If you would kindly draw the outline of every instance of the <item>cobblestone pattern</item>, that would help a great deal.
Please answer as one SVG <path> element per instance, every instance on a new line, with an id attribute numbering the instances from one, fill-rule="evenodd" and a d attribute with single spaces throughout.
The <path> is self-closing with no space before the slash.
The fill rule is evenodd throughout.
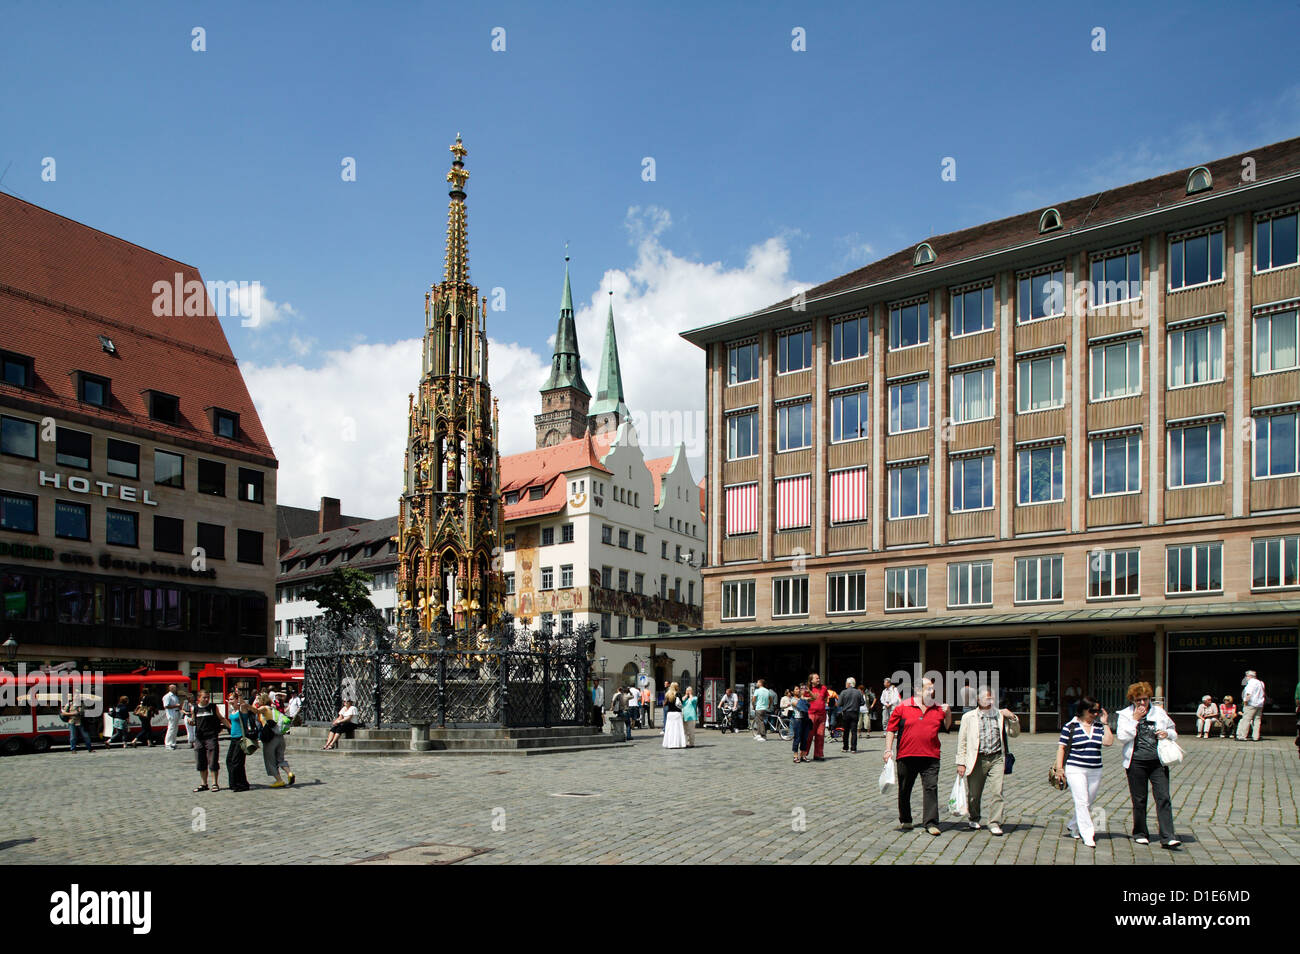
<path id="1" fill-rule="evenodd" d="M 252 792 L 190 793 L 198 781 L 189 747 L 23 755 L 0 759 L 0 864 L 244 863 L 270 857 L 309 863 L 353 862 L 426 844 L 459 846 L 481 852 L 405 852 L 404 858 L 458 857 L 471 864 L 653 862 L 666 857 L 703 863 L 752 862 L 1027 864 L 1204 864 L 1229 862 L 1300 863 L 1300 758 L 1291 739 L 1269 739 L 1260 743 L 1183 739 L 1187 761 L 1174 769 L 1173 794 L 1180 853 L 1131 843 L 1131 808 L 1118 745 L 1107 750 L 1099 806 L 1107 815 L 1094 852 L 1063 834 L 1070 799 L 1045 783 L 1055 736 L 1023 736 L 1012 744 L 1018 764 L 1004 786 L 1008 804 L 1004 838 L 966 830 L 965 822 L 944 814 L 941 836 L 897 831 L 897 800 L 878 794 L 882 738 L 864 739 L 856 756 L 828 746 L 826 762 L 793 765 L 788 744 L 700 730 L 695 750 L 663 750 L 658 732 L 640 731 L 632 748 L 553 755 L 458 757 L 413 755 L 384 758 L 340 757 L 288 745 L 298 784 L 270 790 L 259 753 L 247 763 Z M 939 798 L 943 807 L 954 779 L 955 732 L 944 736 Z M 920 819 L 919 783 L 913 813 Z M 1149 825 L 1157 831 L 1153 801 Z"/>

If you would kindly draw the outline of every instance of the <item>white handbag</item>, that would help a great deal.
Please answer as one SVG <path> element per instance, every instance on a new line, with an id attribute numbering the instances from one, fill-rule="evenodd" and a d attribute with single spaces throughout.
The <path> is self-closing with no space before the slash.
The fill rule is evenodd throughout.
<path id="1" fill-rule="evenodd" d="M 1162 765 L 1168 766 L 1183 760 L 1185 753 L 1174 740 L 1167 738 L 1158 740 L 1157 747 L 1157 755 Z"/>

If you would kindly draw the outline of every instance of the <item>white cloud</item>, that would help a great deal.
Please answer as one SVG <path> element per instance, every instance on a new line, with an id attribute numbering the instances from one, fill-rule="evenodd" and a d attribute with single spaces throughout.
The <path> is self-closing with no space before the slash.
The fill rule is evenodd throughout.
<path id="1" fill-rule="evenodd" d="M 636 258 L 629 268 L 608 270 L 576 317 L 586 380 L 595 391 L 609 299 L 606 289 L 612 288 L 625 397 L 633 414 L 650 418 L 640 437 L 647 456 L 667 455 L 678 440 L 686 440 L 696 480 L 703 477 L 704 353 L 678 336 L 681 331 L 742 314 L 788 297 L 796 284 L 789 274 L 790 257 L 784 238 L 773 238 L 752 247 L 740 267 L 690 261 L 674 254 L 661 242 L 672 221 L 666 209 L 629 209 L 627 226 L 635 241 Z M 420 340 L 412 339 L 385 344 L 363 344 L 325 353 L 319 367 L 309 368 L 297 363 L 242 363 L 245 378 L 279 461 L 278 500 L 290 506 L 316 507 L 321 496 L 340 497 L 344 512 L 379 518 L 396 513 L 405 450 L 407 395 L 415 389 L 420 373 Z M 498 401 L 502 455 L 534 448 L 534 415 L 540 411 L 539 389 L 549 369 L 551 355 L 517 343 L 489 340 L 489 369 L 493 392 Z"/>

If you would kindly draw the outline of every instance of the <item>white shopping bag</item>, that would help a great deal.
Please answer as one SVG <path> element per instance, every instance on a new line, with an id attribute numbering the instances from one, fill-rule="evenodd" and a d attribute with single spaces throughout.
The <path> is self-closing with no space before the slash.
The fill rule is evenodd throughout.
<path id="1" fill-rule="evenodd" d="M 885 795 L 889 794 L 895 789 L 897 782 L 895 763 L 894 759 L 889 759 L 885 764 L 879 779 L 880 794 Z"/>
<path id="2" fill-rule="evenodd" d="M 967 783 L 965 777 L 960 777 L 955 780 L 948 802 L 950 814 L 959 817 L 965 817 L 969 815 Z"/>
<path id="3" fill-rule="evenodd" d="M 1168 766 L 1183 760 L 1185 753 L 1177 743 L 1171 739 L 1166 738 L 1158 740 L 1157 745 L 1157 751 L 1158 757 L 1162 765 Z"/>

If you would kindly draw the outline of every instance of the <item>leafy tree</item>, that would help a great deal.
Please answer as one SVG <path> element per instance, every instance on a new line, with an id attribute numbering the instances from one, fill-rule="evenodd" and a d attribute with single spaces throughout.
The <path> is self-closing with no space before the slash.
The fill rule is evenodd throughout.
<path id="1" fill-rule="evenodd" d="M 302 592 L 302 598 L 316 602 L 328 615 L 333 616 L 345 624 L 350 624 L 374 610 L 368 585 L 372 575 L 352 567 L 337 567 L 328 575 L 305 587 Z"/>

